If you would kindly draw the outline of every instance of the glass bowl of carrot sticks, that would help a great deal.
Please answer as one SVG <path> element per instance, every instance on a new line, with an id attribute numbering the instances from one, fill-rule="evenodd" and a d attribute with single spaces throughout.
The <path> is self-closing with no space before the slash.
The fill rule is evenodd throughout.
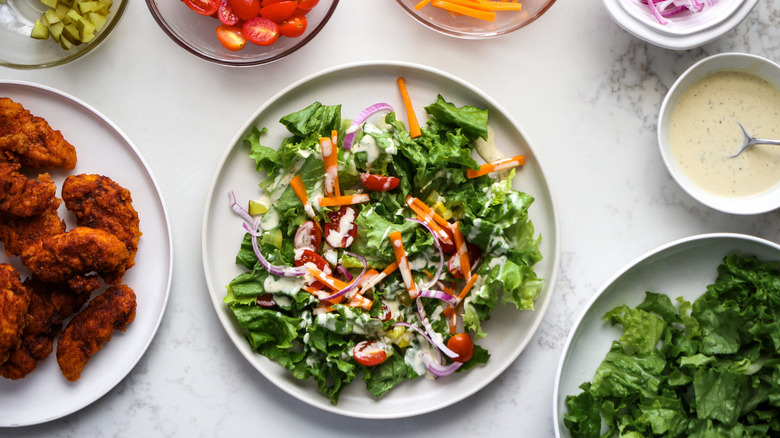
<path id="1" fill-rule="evenodd" d="M 538 19 L 554 4 L 556 0 L 397 0 L 401 7 L 420 23 L 434 30 L 446 35 L 468 39 L 483 39 L 501 36 L 521 28 Z"/>

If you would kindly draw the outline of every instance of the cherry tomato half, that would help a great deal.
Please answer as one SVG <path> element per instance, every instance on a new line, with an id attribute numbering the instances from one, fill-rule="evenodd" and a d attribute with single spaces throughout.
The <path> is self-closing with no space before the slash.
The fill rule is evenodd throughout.
<path id="1" fill-rule="evenodd" d="M 447 347 L 459 355 L 452 360 L 459 362 L 466 362 L 473 357 L 474 347 L 471 337 L 468 333 L 459 333 L 450 338 L 447 343 Z"/>
<path id="2" fill-rule="evenodd" d="M 260 8 L 260 16 L 268 19 L 278 24 L 283 22 L 291 17 L 295 12 L 297 5 L 295 1 L 288 0 L 274 3 Z"/>
<path id="3" fill-rule="evenodd" d="M 262 0 L 261 2 L 261 6 L 264 7 L 271 4 L 276 3 L 283 1 L 288 1 L 286 0 Z"/>
<path id="4" fill-rule="evenodd" d="M 191 9 L 195 12 L 201 15 L 209 16 L 215 13 L 218 9 L 220 5 L 220 0 L 184 0 L 185 4 Z"/>
<path id="5" fill-rule="evenodd" d="M 216 33 L 218 41 L 227 49 L 233 51 L 237 51 L 243 48 L 246 44 L 247 39 L 243 35 L 241 27 L 233 25 L 231 26 L 222 24 L 216 28 Z"/>
<path id="6" fill-rule="evenodd" d="M 387 359 L 387 353 L 383 350 L 378 342 L 371 340 L 364 340 L 357 344 L 353 349 L 353 356 L 357 362 L 365 366 L 375 366 L 380 364 Z"/>
<path id="7" fill-rule="evenodd" d="M 243 28 L 243 34 L 252 43 L 263 46 L 267 46 L 272 44 L 278 40 L 279 36 L 278 25 L 272 21 L 261 17 L 255 17 L 245 22 Z"/>
<path id="8" fill-rule="evenodd" d="M 332 270 L 330 266 L 324 258 L 315 252 L 309 249 L 305 249 L 301 251 L 296 251 L 296 255 L 294 261 L 294 266 L 303 266 L 308 263 L 312 263 L 321 271 L 328 275 L 332 275 Z M 308 285 L 315 289 L 321 289 L 325 286 L 320 282 L 315 280 Z"/>
<path id="9" fill-rule="evenodd" d="M 307 27 L 307 21 L 305 17 L 301 15 L 294 15 L 280 24 L 279 26 L 279 30 L 282 35 L 289 38 L 294 38 L 299 36 L 303 34 Z"/>
<path id="10" fill-rule="evenodd" d="M 233 11 L 228 2 L 228 0 L 221 0 L 220 6 L 218 10 L 218 18 L 223 24 L 228 26 L 235 25 L 240 21 L 239 17 Z"/>
<path id="11" fill-rule="evenodd" d="M 310 220 L 301 224 L 296 232 L 294 239 L 294 247 L 297 249 L 310 249 L 316 251 L 320 246 L 322 239 L 322 229 L 314 222 Z"/>
<path id="12" fill-rule="evenodd" d="M 260 12 L 261 7 L 260 0 L 228 0 L 229 5 L 233 11 L 241 20 L 246 21 L 258 16 Z"/>
<path id="13" fill-rule="evenodd" d="M 314 8 L 319 2 L 319 0 L 297 0 L 297 5 L 298 9 L 306 11 L 308 11 Z"/>
<path id="14" fill-rule="evenodd" d="M 378 175 L 367 173 L 362 173 L 360 176 L 361 181 L 365 187 L 372 191 L 383 192 L 395 189 L 400 184 L 400 179 L 395 177 Z"/>
<path id="15" fill-rule="evenodd" d="M 323 230 L 324 239 L 329 245 L 335 248 L 348 248 L 352 243 L 357 233 L 357 226 L 355 223 L 357 216 L 355 209 L 349 206 L 342 206 L 339 210 L 328 213 L 329 222 L 325 223 Z"/>

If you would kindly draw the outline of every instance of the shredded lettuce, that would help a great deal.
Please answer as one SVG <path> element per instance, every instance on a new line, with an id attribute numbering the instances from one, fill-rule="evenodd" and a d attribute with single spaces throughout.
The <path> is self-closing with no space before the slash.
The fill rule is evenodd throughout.
<path id="1" fill-rule="evenodd" d="M 582 393 L 566 397 L 569 411 L 564 417 L 564 423 L 574 437 L 651 436 L 680 437 L 767 437 L 780 435 L 780 294 L 780 263 L 759 261 L 756 257 L 732 254 L 725 257 L 719 266 L 716 281 L 692 304 L 678 297 L 676 306 L 667 295 L 647 292 L 644 300 L 638 307 L 619 306 L 603 315 L 605 320 L 622 326 L 623 332 L 597 370 L 592 381 L 581 384 Z"/>

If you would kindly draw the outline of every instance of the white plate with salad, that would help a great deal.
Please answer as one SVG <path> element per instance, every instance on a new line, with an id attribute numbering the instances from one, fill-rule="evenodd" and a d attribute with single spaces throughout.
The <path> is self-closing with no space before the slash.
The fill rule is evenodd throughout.
<path id="1" fill-rule="evenodd" d="M 736 274 L 739 283 L 752 283 L 744 280 L 759 271 L 743 259 L 755 257 L 760 264 L 776 264 L 780 259 L 780 245 L 754 236 L 729 233 L 714 233 L 693 236 L 675 241 L 654 249 L 633 262 L 607 282 L 586 307 L 570 333 L 559 364 L 555 387 L 553 405 L 556 437 L 597 436 L 606 431 L 607 424 L 599 418 L 589 423 L 579 408 L 585 405 L 584 398 L 572 403 L 579 409 L 573 414 L 566 398 L 596 392 L 609 393 L 619 387 L 628 394 L 634 394 L 633 379 L 628 377 L 631 362 L 622 355 L 643 357 L 636 362 L 656 363 L 663 382 L 673 380 L 666 370 L 677 368 L 679 362 L 667 353 L 657 354 L 670 346 L 667 333 L 691 333 L 692 320 L 698 319 L 697 325 L 704 335 L 691 335 L 692 339 L 716 339 L 729 336 L 723 328 L 708 332 L 714 325 L 701 316 L 706 313 L 722 315 L 722 309 L 714 309 L 703 299 L 697 302 L 713 284 L 726 284 L 719 279 L 728 277 L 739 268 L 752 274 Z M 629 406 L 639 407 L 640 421 L 623 414 L 621 422 L 632 423 L 626 430 L 636 427 L 649 427 L 646 419 L 653 419 L 657 428 L 691 427 L 678 436 L 708 436 L 696 435 L 709 419 L 697 424 L 696 414 L 669 407 L 678 405 L 670 401 L 664 417 L 651 407 L 650 398 L 670 388 L 656 381 L 653 372 L 649 371 L 640 384 L 643 389 L 660 387 L 651 391 L 646 402 L 622 400 Z M 703 403 L 713 403 L 706 409 L 697 405 L 700 411 L 722 419 L 731 415 L 718 410 L 734 405 L 711 393 L 700 396 Z M 636 333 L 621 328 L 631 326 L 630 317 L 644 335 L 661 337 L 657 343 L 652 340 L 646 343 L 653 351 L 634 353 L 628 349 L 639 350 Z M 676 354 L 691 360 L 702 358 L 701 367 L 709 363 L 716 363 L 722 352 L 712 353 L 702 349 Z M 661 318 L 649 316 L 659 314 L 659 303 L 664 303 L 667 310 L 675 308 L 684 317 L 673 324 L 660 322 Z M 679 376 L 677 385 L 686 396 L 699 393 Z M 571 425 L 576 434 L 565 424 L 564 416 L 578 419 L 577 425 Z M 707 300 L 720 304 L 728 301 L 724 294 Z M 676 327 L 669 332 L 654 331 L 656 327 Z M 579 387 L 587 381 L 594 391 L 584 391 Z M 676 435 L 670 429 L 656 435 Z M 590 406 L 598 412 L 600 399 Z M 693 421 L 679 419 L 686 415 L 693 417 Z M 688 305 L 675 301 L 679 297 L 687 301 Z M 743 297 L 735 301 L 744 304 L 748 301 Z M 715 290 L 729 290 L 723 286 L 716 286 Z M 636 308 L 649 313 L 633 313 Z M 719 325 L 725 320 L 712 318 Z M 718 276 L 721 270 L 729 275 Z M 609 312 L 610 320 L 604 318 Z M 591 427 L 580 426 L 590 423 Z"/>
<path id="2" fill-rule="evenodd" d="M 541 165 L 521 128 L 499 104 L 469 83 L 432 68 L 400 62 L 368 62 L 335 67 L 297 81 L 261 106 L 230 142 L 208 194 L 203 221 L 203 263 L 210 295 L 219 319 L 239 351 L 262 374 L 281 389 L 304 402 L 330 412 L 361 418 L 402 418 L 430 412 L 458 402 L 484 387 L 511 365 L 529 343 L 548 308 L 556 278 L 559 255 L 559 227 L 553 198 Z M 398 80 L 402 77 L 424 138 L 450 139 L 432 142 L 424 152 L 406 129 L 410 125 Z M 488 172 L 497 168 L 500 157 L 512 162 L 509 168 L 466 179 L 465 167 Z M 503 282 L 510 291 L 506 296 L 522 308 L 499 302 L 491 293 Z M 449 339 L 465 332 L 474 338 L 473 355 L 467 342 L 449 344 Z M 485 201 L 483 220 L 471 217 L 475 199 Z M 337 147 L 338 165 L 323 160 L 332 145 Z M 484 160 L 472 148 L 480 134 L 496 141 L 479 143 Z M 313 251 L 328 263 L 301 256 Z M 325 168 L 333 170 L 339 178 L 325 178 Z M 268 356 L 280 359 L 303 380 Z M 311 237 L 315 228 L 325 231 L 319 239 Z M 401 240 L 394 251 L 390 235 Z M 473 242 L 478 251 L 467 252 Z M 388 276 L 371 276 L 387 270 Z"/>

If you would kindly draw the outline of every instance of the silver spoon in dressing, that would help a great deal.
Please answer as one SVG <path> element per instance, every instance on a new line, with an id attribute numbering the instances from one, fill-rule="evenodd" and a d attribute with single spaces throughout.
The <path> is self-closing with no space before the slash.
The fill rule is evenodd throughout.
<path id="1" fill-rule="evenodd" d="M 744 135 L 744 142 L 742 146 L 739 151 L 732 155 L 727 158 L 734 158 L 740 154 L 749 147 L 757 144 L 776 145 L 780 145 L 780 140 L 760 139 L 755 138 L 748 133 L 741 123 L 737 122 L 741 129 Z"/>

